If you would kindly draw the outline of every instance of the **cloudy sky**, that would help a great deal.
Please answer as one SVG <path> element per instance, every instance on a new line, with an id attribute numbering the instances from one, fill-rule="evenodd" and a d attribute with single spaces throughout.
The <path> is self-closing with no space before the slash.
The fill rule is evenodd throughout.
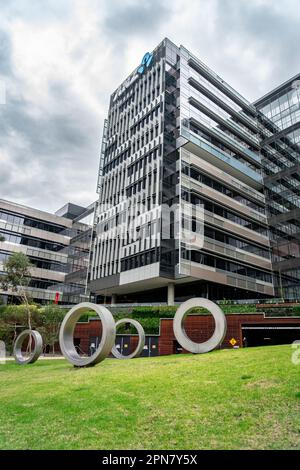
<path id="1" fill-rule="evenodd" d="M 94 200 L 102 126 L 107 110 L 110 94 L 138 64 L 145 51 L 152 50 L 166 35 L 178 45 L 183 44 L 247 98 L 252 101 L 300 71 L 300 10 L 298 0 L 163 0 L 0 0 L 0 103 L 4 85 L 6 89 L 6 103 L 0 105 L 0 197 L 53 212 L 68 200 L 80 204 L 88 204 Z"/>

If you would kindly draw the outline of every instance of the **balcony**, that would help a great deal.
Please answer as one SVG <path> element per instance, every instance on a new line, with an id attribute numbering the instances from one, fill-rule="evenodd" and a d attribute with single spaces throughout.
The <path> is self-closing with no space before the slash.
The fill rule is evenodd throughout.
<path id="1" fill-rule="evenodd" d="M 189 103 L 200 111 L 207 115 L 212 119 L 218 124 L 226 128 L 235 135 L 257 149 L 259 149 L 259 139 L 254 135 L 248 132 L 243 128 L 234 122 L 230 117 L 226 118 L 221 115 L 217 107 L 212 106 L 207 102 L 205 103 L 192 96 L 189 99 Z M 256 154 L 252 152 L 247 154 L 249 156 L 257 162 L 261 162 L 260 158 Z M 247 147 L 239 145 L 243 149 Z M 208 108 L 206 104 L 211 106 Z"/>
<path id="2" fill-rule="evenodd" d="M 181 132 L 181 136 L 187 139 L 189 141 L 183 145 L 188 150 L 233 176 L 252 187 L 256 189 L 262 188 L 263 182 L 262 174 L 255 171 L 235 158 L 227 154 L 202 138 L 196 135 L 185 127 L 182 125 Z"/>
<path id="3" fill-rule="evenodd" d="M 188 61 L 188 65 L 198 73 L 206 78 L 215 86 L 220 90 L 234 102 L 251 114 L 253 116 L 255 116 L 257 112 L 255 107 L 252 105 L 241 95 L 229 85 L 215 73 L 211 70 L 203 63 L 199 59 L 193 58 L 189 52 L 190 57 Z"/>
<path id="4" fill-rule="evenodd" d="M 220 107 L 226 112 L 237 119 L 237 120 L 241 122 L 254 132 L 257 132 L 258 128 L 258 124 L 256 120 L 247 115 L 241 110 L 239 111 L 233 108 L 231 104 L 231 100 L 224 98 L 224 99 L 213 92 L 205 86 L 205 83 L 202 83 L 191 76 L 188 80 L 188 84 L 192 86 L 196 90 L 207 97 L 211 101 Z"/>

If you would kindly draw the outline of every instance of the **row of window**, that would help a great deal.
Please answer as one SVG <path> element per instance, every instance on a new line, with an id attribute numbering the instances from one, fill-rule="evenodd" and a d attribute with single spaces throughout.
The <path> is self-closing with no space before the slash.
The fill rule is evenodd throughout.
<path id="1" fill-rule="evenodd" d="M 162 145 L 159 145 L 159 146 L 155 148 L 140 158 L 134 163 L 128 167 L 127 174 L 129 178 L 131 176 L 139 170 L 144 169 L 142 168 L 146 169 L 148 164 L 151 165 L 153 161 L 156 161 L 157 157 L 162 155 Z"/>
<path id="2" fill-rule="evenodd" d="M 118 104 L 119 106 L 119 112 L 125 111 L 128 106 L 135 100 L 139 93 L 142 95 L 145 87 L 145 91 L 148 87 L 152 89 L 152 94 L 154 90 L 153 85 L 157 79 L 158 83 L 160 79 L 160 74 L 161 70 L 159 65 L 156 70 L 154 67 L 152 74 L 151 70 L 140 79 L 139 82 L 135 82 L 133 89 L 129 87 L 126 94 Z M 114 117 L 113 115 L 112 113 L 112 117 Z"/>
<path id="3" fill-rule="evenodd" d="M 130 155 L 130 147 L 121 152 L 116 158 L 115 158 L 108 163 L 105 163 L 103 170 L 103 175 L 107 174 L 109 172 L 113 169 L 120 165 L 122 163 L 127 160 L 127 159 Z M 105 161 L 108 161 L 109 154 L 107 152 L 105 159 Z"/>
<path id="4" fill-rule="evenodd" d="M 244 227 L 257 232 L 265 236 L 268 236 L 268 228 L 260 224 L 249 219 L 244 218 L 229 210 L 224 207 L 217 204 L 211 201 L 205 199 L 192 192 L 189 194 L 188 190 L 182 189 L 182 199 L 190 202 L 195 205 L 202 204 L 205 210 L 222 217 L 230 221 L 240 225 Z"/>
<path id="5" fill-rule="evenodd" d="M 270 258 L 270 254 L 269 250 L 263 248 L 233 236 L 229 235 L 217 230 L 210 227 L 204 226 L 204 235 L 209 238 L 228 245 L 232 246 L 232 247 L 247 251 L 256 255 L 264 257 L 268 259 Z"/>
<path id="6" fill-rule="evenodd" d="M 144 126 L 148 124 L 149 122 L 153 122 L 154 116 L 158 118 L 159 108 L 162 112 L 163 106 L 161 102 L 159 105 L 158 105 L 150 111 L 137 122 L 131 126 L 131 128 L 130 133 L 131 137 L 138 131 L 139 131 L 144 128 Z"/>
<path id="7" fill-rule="evenodd" d="M 0 231 L 0 233 L 4 236 L 5 240 L 5 241 L 17 244 L 21 244 L 27 246 L 58 252 L 64 248 L 64 245 L 59 244 L 54 242 L 47 241 L 35 238 L 13 234 L 13 233 L 5 231 Z"/>
<path id="8" fill-rule="evenodd" d="M 49 270 L 53 271 L 66 273 L 67 271 L 67 265 L 63 263 L 54 262 L 49 260 L 45 260 L 29 256 L 29 257 L 31 264 L 38 268 Z M 11 255 L 11 253 L 3 252 L 1 250 L 0 255 L 0 263 L 4 263 L 8 260 Z"/>
<path id="9" fill-rule="evenodd" d="M 140 254 L 134 255 L 122 260 L 121 263 L 121 272 L 145 266 L 159 261 L 159 250 L 160 249 L 156 248 Z"/>
<path id="10" fill-rule="evenodd" d="M 239 102 L 237 103 L 234 98 L 235 92 L 232 87 L 229 95 L 224 88 L 220 89 L 219 84 L 215 80 L 211 81 L 210 74 L 204 75 L 202 71 L 203 70 L 199 70 L 198 65 L 195 63 L 193 57 L 192 60 L 189 60 L 189 64 L 190 68 L 185 74 L 189 77 L 189 76 L 193 77 L 205 87 L 209 91 L 214 95 L 218 97 L 218 100 L 227 104 L 231 108 L 237 112 L 237 113 L 245 115 L 247 119 L 251 121 L 253 125 L 256 125 L 256 110 L 253 105 L 249 105 L 244 99 L 245 106 L 241 105 L 240 95 L 238 95 Z M 224 84 L 223 80 L 220 80 L 221 84 Z M 251 129 L 252 125 L 248 128 Z"/>
<path id="11" fill-rule="evenodd" d="M 224 184 L 217 181 L 201 172 L 200 170 L 195 168 L 192 166 L 183 165 L 182 170 L 183 173 L 198 181 L 227 196 L 230 197 L 238 202 L 248 206 L 255 210 L 265 214 L 265 208 L 255 203 L 251 200 L 242 195 L 233 189 L 229 187 Z"/>
<path id="12" fill-rule="evenodd" d="M 159 126 L 158 121 L 155 125 L 155 127 L 151 127 L 150 131 L 143 132 L 137 139 L 133 138 L 131 143 L 131 147 L 132 153 L 133 154 L 141 149 L 150 142 L 155 138 L 153 137 L 158 137 L 159 133 Z"/>
<path id="13" fill-rule="evenodd" d="M 212 106 L 210 100 L 201 99 L 201 96 L 198 96 L 197 102 L 200 102 L 200 105 L 191 100 L 188 100 L 192 106 L 191 110 L 191 116 L 193 116 L 198 120 L 196 121 L 202 122 L 207 126 L 218 131 L 221 131 L 221 135 L 224 133 L 235 146 L 235 142 L 240 146 L 247 149 L 251 151 L 255 154 L 257 154 L 257 150 L 251 145 L 247 141 L 250 139 L 245 136 L 243 140 L 240 136 L 240 132 L 242 132 L 242 129 L 236 130 L 233 123 L 230 123 L 229 119 L 225 120 L 223 116 L 221 116 L 224 120 L 222 124 L 218 121 L 222 121 L 220 119 L 211 117 L 201 110 L 201 101 L 211 110 Z"/>
<path id="14" fill-rule="evenodd" d="M 226 146 L 221 142 L 214 137 L 205 132 L 191 123 L 190 126 L 190 130 L 196 134 L 201 136 L 202 137 L 207 141 L 227 154 L 238 160 L 245 165 L 255 171 L 257 171 L 257 167 L 249 162 L 248 160 L 236 153 L 237 152 L 232 150 L 227 146 Z"/>
<path id="15" fill-rule="evenodd" d="M 123 108 L 122 103 L 118 110 L 113 112 L 109 117 L 109 136 L 118 134 L 119 145 L 123 142 L 128 139 L 128 127 L 130 118 L 132 119 L 148 105 L 157 97 L 159 97 L 161 90 L 159 82 L 155 87 L 153 87 L 151 93 L 149 89 L 148 95 L 141 96 L 140 94 L 139 102 L 137 102 L 132 106 L 131 111 L 128 111 L 127 114 L 121 115 Z M 134 102 L 135 100 L 134 94 L 130 98 L 130 102 Z"/>
<path id="16" fill-rule="evenodd" d="M 242 265 L 237 263 L 220 258 L 201 252 L 193 250 L 189 250 L 183 249 L 181 253 L 182 258 L 191 261 L 208 266 L 224 271 L 226 271 L 230 273 L 248 277 L 263 281 L 265 282 L 272 283 L 272 277 L 271 273 L 263 271 L 247 266 Z"/>
<path id="17" fill-rule="evenodd" d="M 52 287 L 52 289 L 54 285 L 56 290 L 58 286 L 60 284 L 62 284 L 55 281 L 45 280 L 37 279 L 31 279 L 30 284 L 29 282 L 29 287 L 41 289 L 47 289 Z"/>
<path id="18" fill-rule="evenodd" d="M 108 137 L 116 135 L 119 146 L 129 138 L 129 129 L 130 119 L 135 119 L 133 118 L 157 97 L 161 94 L 160 77 L 160 68 L 157 76 L 157 80 L 149 81 L 147 85 L 144 83 L 146 78 L 151 76 L 150 71 L 138 80 L 137 79 L 131 88 L 129 85 L 127 92 L 127 98 L 118 97 L 116 101 L 112 103 L 109 111 L 109 115 L 108 119 L 109 123 Z"/>
<path id="19" fill-rule="evenodd" d="M 146 189 L 147 176 L 146 176 L 138 182 L 135 183 L 126 189 L 126 193 L 127 197 L 131 197 L 132 195 L 139 194 L 141 191 Z M 148 195 L 150 198 L 151 194 L 151 189 L 152 181 L 154 186 L 156 185 L 157 179 L 157 170 L 154 170 L 153 174 L 151 173 L 148 174 L 148 185 L 149 191 Z M 141 196 L 146 197 L 146 193 Z"/>
<path id="20" fill-rule="evenodd" d="M 66 227 L 55 225 L 48 222 L 41 221 L 33 218 L 29 218 L 26 216 L 17 215 L 13 213 L 2 210 L 0 210 L 0 219 L 12 224 L 25 226 L 26 227 L 36 228 L 42 230 L 54 233 L 59 233 L 67 231 Z"/>
<path id="21" fill-rule="evenodd" d="M 131 109 L 130 115 L 131 119 L 141 111 L 155 99 L 156 96 L 157 98 L 160 94 L 161 89 L 159 84 L 158 84 L 152 88 L 151 92 L 149 91 L 147 95 L 142 98 L 140 98 L 139 102 L 134 105 Z M 117 123 L 116 128 L 116 132 L 118 132 L 119 127 Z M 120 107 L 120 113 L 122 109 L 122 104 Z M 133 94 L 133 98 L 132 102 L 133 102 L 135 98 Z M 128 115 L 129 117 L 129 113 L 128 111 Z"/>
<path id="22" fill-rule="evenodd" d="M 212 110 L 225 121 L 231 124 L 236 125 L 240 128 L 244 136 L 244 130 L 247 137 L 251 139 L 253 138 L 257 143 L 258 141 L 257 137 L 258 129 L 254 132 L 252 126 L 248 127 L 230 111 L 230 114 L 227 105 L 229 105 L 225 103 L 225 110 L 223 100 L 217 104 L 210 96 L 212 90 L 208 90 L 208 94 L 206 87 L 204 92 L 202 88 L 199 89 L 199 84 L 192 79 L 193 80 L 189 80 L 189 85 L 191 85 L 192 97 L 194 93 L 198 100 L 202 102 L 205 106 Z M 182 87 L 183 91 L 186 97 L 190 97 L 191 93 L 188 86 L 184 84 Z"/>

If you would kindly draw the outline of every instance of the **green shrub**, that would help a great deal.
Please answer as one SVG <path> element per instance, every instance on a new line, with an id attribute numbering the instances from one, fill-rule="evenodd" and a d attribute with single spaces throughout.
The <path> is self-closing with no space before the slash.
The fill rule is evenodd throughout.
<path id="1" fill-rule="evenodd" d="M 300 305 L 298 306 L 294 306 L 293 309 L 293 313 L 298 316 L 300 316 Z"/>
<path id="2" fill-rule="evenodd" d="M 131 318 L 140 322 L 144 329 L 146 334 L 159 334 L 160 318 L 173 318 L 177 310 L 178 306 L 159 306 L 153 307 L 135 306 L 137 307 L 119 308 L 115 307 L 112 312 L 116 321 L 125 318 Z M 30 308 L 32 323 L 32 327 L 38 329 L 43 336 L 44 344 L 54 347 L 55 342 L 57 342 L 59 330 L 61 323 L 68 310 L 52 304 L 45 306 L 40 306 L 33 304 Z M 14 339 L 21 330 L 28 327 L 26 310 L 24 305 L 0 305 L 0 340 L 5 341 L 7 350 L 11 352 Z M 225 314 L 236 313 L 249 313 L 257 311 L 255 305 L 236 305 L 229 301 L 219 304 Z M 131 325 L 127 330 L 126 325 L 122 325 L 118 330 L 118 334 L 134 334 L 136 331 Z M 94 311 L 87 310 L 80 319 L 80 322 L 86 322 L 91 318 L 97 317 Z M 206 309 L 202 308 L 193 308 L 190 313 L 196 313 L 202 315 L 208 313 Z M 294 314 L 300 315 L 300 305 L 294 308 Z"/>
<path id="3" fill-rule="evenodd" d="M 2 340 L 6 343 L 6 347 L 7 351 L 12 352 L 13 344 L 14 341 L 20 332 L 24 329 L 28 328 L 28 317 L 26 307 L 23 305 L 9 305 L 5 306 L 0 306 L 0 340 Z M 37 328 L 41 326 L 41 319 L 39 313 L 39 308 L 34 304 L 30 306 L 30 310 L 32 325 L 33 328 Z"/>

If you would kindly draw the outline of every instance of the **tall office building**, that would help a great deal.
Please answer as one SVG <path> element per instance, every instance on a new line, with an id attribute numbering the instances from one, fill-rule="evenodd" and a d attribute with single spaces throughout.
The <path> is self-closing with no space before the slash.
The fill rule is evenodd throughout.
<path id="1" fill-rule="evenodd" d="M 269 131 L 259 119 L 257 109 L 185 48 L 176 46 L 167 38 L 151 53 L 145 54 L 141 63 L 111 96 L 108 115 L 104 128 L 98 182 L 99 201 L 96 208 L 95 227 L 96 235 L 93 241 L 90 274 L 90 289 L 94 294 L 130 301 L 165 301 L 168 295 L 169 303 L 196 295 L 213 299 L 255 298 L 272 296 L 274 292 L 261 156 L 261 140 Z"/>
<path id="2" fill-rule="evenodd" d="M 300 73 L 258 100 L 255 104 L 260 113 L 258 118 L 269 131 L 262 141 L 262 147 L 261 151 L 265 177 L 265 185 L 268 215 L 268 219 L 270 226 L 270 237 L 272 248 L 272 257 L 274 273 L 275 295 L 287 299 L 300 299 L 300 293 Z"/>

